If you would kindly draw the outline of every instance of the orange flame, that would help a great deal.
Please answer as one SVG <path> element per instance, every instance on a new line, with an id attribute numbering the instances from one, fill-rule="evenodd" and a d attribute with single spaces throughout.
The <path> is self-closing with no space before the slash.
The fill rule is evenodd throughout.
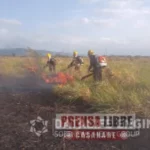
<path id="1" fill-rule="evenodd" d="M 49 77 L 44 74 L 42 76 L 43 79 L 46 83 L 51 84 L 49 83 L 53 83 L 64 84 L 62 85 L 69 83 L 67 82 L 72 82 L 74 80 L 73 76 L 69 75 L 70 74 L 65 74 L 61 72 L 60 72 L 56 74 L 57 75 L 53 77 Z"/>
<path id="2" fill-rule="evenodd" d="M 41 75 L 42 79 L 46 82 L 44 83 L 50 84 L 54 83 L 64 85 L 68 83 L 68 82 L 72 82 L 74 79 L 72 75 L 66 74 L 62 72 L 57 73 L 56 75 L 49 77 L 45 74 L 43 72 Z M 36 66 L 25 66 L 26 69 L 32 73 L 35 73 L 36 74 L 38 70 L 38 67 Z"/>

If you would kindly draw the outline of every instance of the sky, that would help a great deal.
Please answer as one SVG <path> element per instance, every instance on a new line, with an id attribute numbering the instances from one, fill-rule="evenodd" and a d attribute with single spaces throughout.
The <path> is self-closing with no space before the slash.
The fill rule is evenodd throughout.
<path id="1" fill-rule="evenodd" d="M 25 48 L 30 47 L 34 49 L 42 49 L 59 52 L 62 51 L 67 52 L 71 52 L 77 50 L 79 53 L 86 54 L 89 49 L 94 50 L 96 54 L 115 55 L 150 55 L 150 0 L 0 0 L 0 48 Z"/>

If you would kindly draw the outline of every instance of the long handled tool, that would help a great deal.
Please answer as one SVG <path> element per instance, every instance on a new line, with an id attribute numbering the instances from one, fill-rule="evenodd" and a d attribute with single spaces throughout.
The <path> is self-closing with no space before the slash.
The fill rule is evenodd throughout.
<path id="1" fill-rule="evenodd" d="M 81 78 L 81 80 L 83 80 L 93 75 L 93 73 L 89 73 L 91 74 L 86 75 Z"/>
<path id="2" fill-rule="evenodd" d="M 68 67 L 60 70 L 59 72 L 64 72 L 73 67 L 75 66 L 73 65 L 69 65 Z"/>

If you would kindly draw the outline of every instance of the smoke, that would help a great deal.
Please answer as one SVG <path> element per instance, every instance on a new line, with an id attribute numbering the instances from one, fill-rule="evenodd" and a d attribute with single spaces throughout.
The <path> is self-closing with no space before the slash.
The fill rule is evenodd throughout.
<path id="1" fill-rule="evenodd" d="M 41 77 L 42 72 L 41 57 L 41 56 L 37 54 L 34 50 L 30 49 L 29 48 L 25 58 L 23 58 L 24 60 L 20 65 L 19 67 L 23 68 L 24 72 L 23 77 L 19 77 L 11 75 L 11 74 L 6 76 L 6 75 L 3 74 L 3 70 L 2 73 L 0 75 L 0 88 L 5 88 L 15 90 L 24 89 L 28 90 L 32 89 L 43 88 L 49 89 L 53 86 L 51 85 L 47 85 L 43 80 Z M 2 64 L 5 65 L 7 64 Z M 17 68 L 12 68 L 15 69 Z"/>
<path id="2" fill-rule="evenodd" d="M 29 48 L 25 58 L 23 58 L 24 60 L 20 66 L 21 67 L 24 69 L 24 73 L 23 77 L 18 77 L 9 75 L 7 76 L 1 75 L 0 78 L 0 86 L 1 88 L 5 88 L 13 90 L 33 90 L 33 91 L 41 89 L 47 89 L 51 90 L 54 85 L 59 84 L 64 85 L 71 81 L 73 81 L 73 76 L 60 72 L 56 74 L 50 75 L 48 75 L 45 73 L 44 72 L 42 64 L 42 57 L 35 51 Z M 16 69 L 15 67 L 14 69 Z"/>

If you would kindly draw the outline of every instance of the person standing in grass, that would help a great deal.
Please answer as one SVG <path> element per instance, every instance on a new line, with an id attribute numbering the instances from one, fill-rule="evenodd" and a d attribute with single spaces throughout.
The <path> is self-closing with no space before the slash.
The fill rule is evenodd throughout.
<path id="1" fill-rule="evenodd" d="M 89 50 L 88 52 L 88 56 L 90 61 L 90 66 L 89 64 L 88 72 L 91 72 L 91 69 L 94 69 L 92 70 L 93 72 L 93 76 L 95 81 L 102 81 L 102 69 L 99 62 L 98 57 L 95 55 L 93 50 Z"/>
<path id="2" fill-rule="evenodd" d="M 82 66 L 84 64 L 83 60 L 79 55 L 78 57 L 78 53 L 79 52 L 75 51 L 73 53 L 73 58 L 72 62 L 68 65 L 68 69 L 69 68 L 74 66 L 76 71 L 80 71 L 81 64 Z"/>
<path id="3" fill-rule="evenodd" d="M 56 73 L 56 60 L 54 59 L 50 53 L 47 54 L 48 59 L 47 64 L 43 67 L 46 68 L 44 67 L 49 67 L 49 71 L 55 73 Z"/>

